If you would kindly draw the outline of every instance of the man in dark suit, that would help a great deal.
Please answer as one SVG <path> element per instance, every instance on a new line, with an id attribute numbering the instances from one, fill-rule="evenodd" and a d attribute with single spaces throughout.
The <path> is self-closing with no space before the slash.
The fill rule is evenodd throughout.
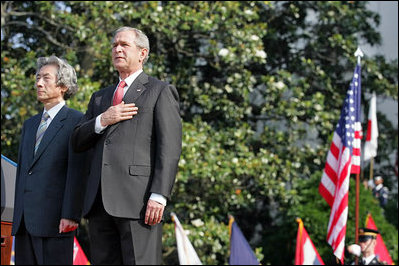
<path id="1" fill-rule="evenodd" d="M 175 87 L 145 74 L 142 68 L 148 57 L 149 43 L 147 36 L 137 28 L 123 27 L 115 32 L 112 42 L 112 61 L 119 74 L 119 83 L 96 92 L 92 95 L 87 111 L 79 125 L 75 128 L 72 139 L 75 151 L 83 151 L 92 148 L 93 152 L 83 214 L 89 219 L 89 231 L 91 251 L 91 261 L 95 264 L 160 264 L 162 255 L 162 218 L 165 206 L 173 188 L 181 152 L 182 132 L 178 93 Z"/>
<path id="2" fill-rule="evenodd" d="M 85 173 L 85 153 L 78 154 L 73 151 L 70 141 L 71 132 L 84 114 L 65 106 L 65 100 L 77 92 L 78 87 L 75 70 L 66 62 L 54 56 L 38 58 L 35 87 L 37 91 L 37 98 L 44 106 L 43 112 L 30 118 L 24 122 L 20 143 L 18 159 L 12 232 L 15 237 L 15 264 L 43 264 L 47 265 L 60 264 L 73 264 L 74 231 L 78 226 L 82 213 Z"/>

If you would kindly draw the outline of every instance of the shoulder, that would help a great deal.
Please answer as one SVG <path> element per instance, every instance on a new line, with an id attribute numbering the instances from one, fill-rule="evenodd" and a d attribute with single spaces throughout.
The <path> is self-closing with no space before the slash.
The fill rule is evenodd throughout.
<path id="1" fill-rule="evenodd" d="M 65 105 L 66 109 L 67 115 L 69 118 L 70 119 L 74 121 L 78 121 L 82 118 L 83 114 L 83 113 L 77 110 L 70 108 L 66 106 Z"/>
<path id="2" fill-rule="evenodd" d="M 83 116 L 83 113 L 77 110 L 67 107 L 67 110 L 72 117 L 79 117 Z"/>
<path id="3" fill-rule="evenodd" d="M 173 85 L 165 81 L 162 81 L 154 77 L 150 76 L 148 76 L 148 84 L 151 84 L 148 86 L 154 87 L 158 89 L 162 92 L 162 91 L 166 92 L 170 92 L 174 95 L 175 99 L 177 95 L 178 98 L 178 93 L 176 87 Z"/>
<path id="4" fill-rule="evenodd" d="M 170 84 L 164 81 L 162 81 L 157 78 L 150 76 L 146 75 L 148 76 L 148 82 L 149 86 L 154 87 L 158 87 L 156 88 L 162 89 L 169 86 Z"/>
<path id="5" fill-rule="evenodd" d="M 96 91 L 92 94 L 92 98 L 99 97 L 103 96 L 105 94 L 111 90 L 114 91 L 117 85 L 117 83 L 109 85 L 108 86 L 101 89 L 97 91 Z"/>
<path id="6" fill-rule="evenodd" d="M 23 124 L 24 126 L 29 125 L 33 123 L 39 119 L 41 118 L 41 113 L 39 113 L 25 120 Z"/>

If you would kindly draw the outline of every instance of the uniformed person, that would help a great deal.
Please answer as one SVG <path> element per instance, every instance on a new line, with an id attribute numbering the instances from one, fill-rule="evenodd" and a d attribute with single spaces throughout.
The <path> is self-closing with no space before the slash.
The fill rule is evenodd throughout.
<path id="1" fill-rule="evenodd" d="M 383 207 L 387 204 L 388 200 L 388 188 L 383 185 L 383 178 L 380 176 L 376 176 L 374 179 L 374 183 L 375 185 L 372 191 L 374 197 L 378 199 L 380 203 L 380 206 Z"/>
<path id="2" fill-rule="evenodd" d="M 359 228 L 359 245 L 355 244 L 348 247 L 348 251 L 352 254 L 359 257 L 358 264 L 361 265 L 384 265 L 384 263 L 379 260 L 375 253 L 376 240 L 379 233 L 379 231 L 377 230 L 366 228 Z"/>

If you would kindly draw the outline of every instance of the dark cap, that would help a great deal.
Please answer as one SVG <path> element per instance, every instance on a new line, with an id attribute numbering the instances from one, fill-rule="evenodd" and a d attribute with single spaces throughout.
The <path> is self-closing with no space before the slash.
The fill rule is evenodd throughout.
<path id="1" fill-rule="evenodd" d="M 359 242 L 365 242 L 369 239 L 375 239 L 377 238 L 377 234 L 379 234 L 379 231 L 377 230 L 372 229 L 368 228 L 359 228 Z"/>

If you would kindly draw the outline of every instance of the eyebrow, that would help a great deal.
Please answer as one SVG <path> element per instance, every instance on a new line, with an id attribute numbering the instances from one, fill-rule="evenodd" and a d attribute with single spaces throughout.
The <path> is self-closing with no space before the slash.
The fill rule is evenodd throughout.
<path id="1" fill-rule="evenodd" d="M 111 44 L 114 46 L 117 44 L 122 44 L 120 45 L 125 44 L 131 44 L 127 41 L 122 40 L 120 41 L 116 41 Z"/>
<path id="2" fill-rule="evenodd" d="M 51 76 L 51 74 L 49 73 L 44 73 L 43 75 L 39 75 L 41 74 L 39 73 L 35 75 L 37 76 L 36 77 L 40 76 L 46 77 L 47 76 Z"/>

